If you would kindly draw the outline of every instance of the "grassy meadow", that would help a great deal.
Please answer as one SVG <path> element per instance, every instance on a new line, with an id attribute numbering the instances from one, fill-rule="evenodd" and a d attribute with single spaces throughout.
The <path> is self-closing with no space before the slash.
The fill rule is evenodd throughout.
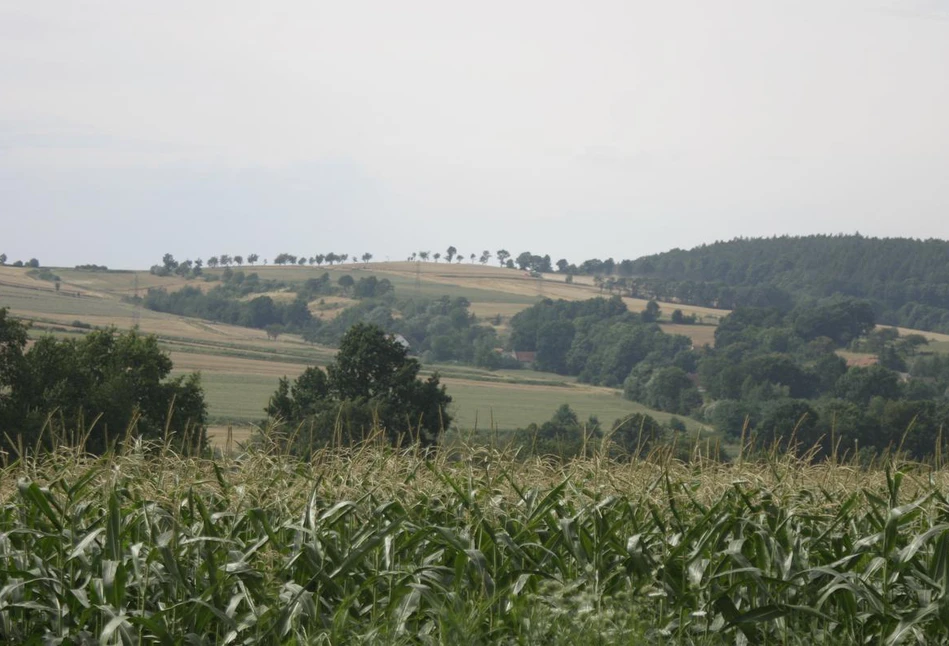
<path id="1" fill-rule="evenodd" d="M 837 464 L 806 465 L 789 459 L 755 462 L 682 464 L 661 455 L 626 464 L 594 457 L 563 463 L 518 458 L 482 448 L 419 456 L 369 444 L 351 451 L 326 450 L 305 463 L 263 450 L 203 458 L 176 455 L 158 446 L 137 445 L 96 459 L 68 451 L 16 461 L 0 469 L 0 641 L 6 643 L 201 644 L 946 644 L 949 619 L 949 471 L 901 462 L 870 470 Z"/>
<path id="2" fill-rule="evenodd" d="M 660 421 L 667 421 L 674 415 L 653 410 L 623 398 L 618 391 L 576 384 L 542 385 L 444 377 L 442 381 L 453 398 L 451 410 L 455 417 L 453 425 L 461 431 L 512 430 L 548 420 L 561 404 L 569 404 L 583 421 L 593 414 L 605 425 L 611 426 L 615 420 L 640 412 L 648 413 Z M 263 410 L 277 386 L 278 379 L 285 373 L 259 369 L 238 372 L 202 371 L 202 383 L 209 406 L 209 412 L 216 426 L 227 424 L 238 426 L 259 422 L 264 416 Z M 293 377 L 303 371 L 304 365 L 274 364 L 277 368 L 286 367 L 286 374 Z M 686 418 L 686 425 L 698 428 L 698 424 Z"/>

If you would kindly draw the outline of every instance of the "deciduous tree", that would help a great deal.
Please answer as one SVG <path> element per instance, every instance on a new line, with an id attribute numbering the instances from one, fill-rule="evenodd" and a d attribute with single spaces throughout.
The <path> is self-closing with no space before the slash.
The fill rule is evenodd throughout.
<path id="1" fill-rule="evenodd" d="M 350 328 L 343 338 L 335 361 L 328 366 L 324 375 L 319 368 L 309 368 L 291 385 L 287 379 L 283 379 L 265 411 L 271 416 L 279 416 L 294 424 L 309 424 L 314 438 L 325 444 L 338 434 L 347 442 L 359 442 L 380 426 L 391 442 L 416 441 L 426 447 L 435 444 L 441 432 L 452 421 L 447 409 L 452 400 L 436 374 L 424 380 L 418 378 L 419 366 L 417 361 L 407 356 L 407 350 L 378 327 L 359 322 Z M 298 438 L 308 438 L 310 433 L 299 433 Z"/>
<path id="2" fill-rule="evenodd" d="M 31 447 L 39 440 L 55 435 L 64 442 L 90 424 L 84 450 L 99 453 L 128 434 L 158 440 L 169 430 L 176 445 L 183 446 L 186 438 L 191 448 L 204 444 L 207 412 L 198 374 L 168 379 L 173 366 L 170 358 L 159 347 L 156 337 L 143 335 L 136 330 L 120 334 L 114 329 L 93 331 L 80 339 L 59 340 L 51 336 L 41 337 L 26 351 L 25 326 L 7 317 L 6 310 L 0 309 L 0 423 L 15 442 L 18 434 L 25 445 Z M 65 420 L 78 426 L 49 430 L 41 437 L 41 430 L 51 419 Z"/>

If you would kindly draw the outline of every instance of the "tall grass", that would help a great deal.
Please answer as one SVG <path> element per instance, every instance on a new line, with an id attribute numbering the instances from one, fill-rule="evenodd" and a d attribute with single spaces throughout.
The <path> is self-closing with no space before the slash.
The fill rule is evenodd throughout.
<path id="1" fill-rule="evenodd" d="M 841 465 L 811 465 L 788 458 L 726 465 L 711 462 L 686 465 L 667 458 L 619 464 L 594 456 L 560 464 L 483 448 L 450 455 L 429 455 L 372 445 L 317 453 L 309 463 L 261 450 L 211 459 L 183 456 L 164 448 L 132 442 L 124 452 L 93 459 L 65 449 L 36 459 L 25 456 L 0 471 L 0 643 L 528 644 L 660 643 L 664 644 L 945 643 L 949 621 L 949 539 L 948 472 L 906 463 L 868 471 Z"/>

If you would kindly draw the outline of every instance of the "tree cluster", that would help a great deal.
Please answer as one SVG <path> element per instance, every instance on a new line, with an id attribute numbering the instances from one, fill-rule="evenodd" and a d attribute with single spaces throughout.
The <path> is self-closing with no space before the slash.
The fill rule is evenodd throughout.
<path id="1" fill-rule="evenodd" d="M 286 377 L 281 380 L 266 409 L 269 418 L 282 421 L 294 430 L 289 437 L 295 438 L 291 450 L 304 453 L 318 446 L 359 443 L 380 431 L 394 445 L 417 443 L 423 446 L 432 446 L 437 443 L 440 433 L 450 425 L 452 418 L 447 408 L 452 401 L 436 374 L 424 380 L 419 378 L 420 363 L 408 356 L 406 348 L 379 327 L 361 323 L 353 326 L 344 334 L 336 359 L 324 370 L 312 366 L 291 383 Z"/>
<path id="2" fill-rule="evenodd" d="M 673 418 L 667 427 L 649 415 L 638 413 L 615 421 L 611 427 L 604 427 L 596 416 L 591 416 L 584 422 L 568 404 L 562 404 L 548 420 L 539 424 L 532 423 L 513 432 L 511 439 L 512 448 L 517 448 L 519 455 L 551 457 L 564 460 L 604 453 L 617 460 L 623 461 L 643 457 L 660 448 L 672 449 L 676 433 L 687 430 L 682 422 Z M 680 452 L 677 457 L 687 457 Z"/>
<path id="3" fill-rule="evenodd" d="M 171 253 L 165 253 L 160 264 L 153 265 L 150 269 L 150 273 L 159 276 L 168 276 L 175 275 L 187 278 L 196 278 L 203 275 L 203 268 L 206 266 L 213 269 L 218 267 L 229 268 L 233 265 L 240 267 L 245 263 L 245 256 L 224 254 L 209 257 L 206 262 L 200 258 L 193 261 L 188 259 L 178 262 Z M 254 265 L 259 259 L 259 254 L 253 253 L 246 256 L 246 262 L 250 265 Z"/>
<path id="4" fill-rule="evenodd" d="M 156 338 L 135 332 L 119 333 L 113 329 L 93 331 L 79 339 L 60 340 L 46 335 L 27 348 L 27 327 L 0 309 L 0 447 L 9 452 L 46 447 L 53 441 L 74 443 L 91 452 L 99 453 L 130 436 L 164 440 L 166 429 L 173 434 L 175 447 L 199 448 L 204 445 L 207 411 L 199 377 L 195 374 L 168 379 L 173 362 L 159 349 Z"/>
<path id="5" fill-rule="evenodd" d="M 541 370 L 577 376 L 580 381 L 608 386 L 619 386 L 635 366 L 644 361 L 659 365 L 689 365 L 691 340 L 683 336 L 666 334 L 647 317 L 629 312 L 619 296 L 608 299 L 598 298 L 585 301 L 545 300 L 515 315 L 511 320 L 511 345 L 515 350 L 536 352 L 534 366 Z"/>
<path id="6" fill-rule="evenodd" d="M 949 372 L 943 372 L 943 359 L 918 354 L 926 339 L 899 337 L 895 330 L 873 330 L 873 314 L 867 303 L 852 299 L 839 298 L 783 313 L 778 309 L 741 308 L 724 319 L 716 332 L 716 347 L 703 349 L 696 369 L 709 401 L 703 411 L 706 420 L 728 436 L 754 435 L 762 448 L 775 443 L 786 446 L 792 441 L 806 449 L 816 447 L 820 456 L 836 451 L 870 455 L 899 447 L 918 458 L 933 454 L 940 430 L 949 420 Z M 877 351 L 878 364 L 849 366 L 837 352 L 841 347 Z M 626 388 L 634 395 L 639 384 L 630 384 Z M 899 372 L 909 365 L 913 365 L 909 373 Z"/>
<path id="7" fill-rule="evenodd" d="M 253 328 L 264 329 L 276 325 L 285 331 L 302 333 L 310 327 L 318 324 L 311 314 L 306 300 L 298 297 L 289 302 L 279 302 L 264 294 L 249 300 L 241 300 L 228 293 L 225 287 L 217 287 L 205 293 L 197 287 L 186 286 L 173 292 L 155 288 L 149 289 L 143 301 L 145 307 L 152 310 Z"/>
<path id="8" fill-rule="evenodd" d="M 701 246 L 687 251 L 678 249 L 633 260 L 624 271 L 636 278 L 634 291 L 638 295 L 648 294 L 687 303 L 732 309 L 738 306 L 776 306 L 789 310 L 792 301 L 797 303 L 839 295 L 861 298 L 871 302 L 880 323 L 947 332 L 949 327 L 949 242 L 934 239 L 870 238 L 857 235 L 817 235 L 802 237 L 786 236 L 763 239 L 738 239 Z"/>
<path id="9" fill-rule="evenodd" d="M 305 334 L 309 340 L 316 341 L 332 335 L 333 327 L 323 334 L 319 332 L 323 322 L 311 315 L 308 303 L 322 296 L 343 294 L 359 299 L 380 298 L 391 294 L 393 287 L 390 281 L 370 276 L 354 281 L 351 276 L 345 275 L 334 285 L 328 273 L 295 285 L 295 298 L 290 301 L 278 301 L 266 294 L 272 292 L 290 291 L 291 286 L 282 281 L 261 279 L 257 273 L 245 274 L 242 270 L 235 271 L 228 267 L 221 274 L 221 284 L 207 291 L 188 286 L 172 292 L 159 288 L 150 288 L 142 301 L 143 306 L 152 310 L 205 319 L 230 324 L 267 330 L 274 335 L 284 332 Z M 262 295 L 252 299 L 246 297 L 256 293 Z"/>
<path id="10" fill-rule="evenodd" d="M 36 258 L 32 258 L 25 262 L 21 260 L 14 261 L 11 266 L 16 267 L 21 267 L 40 268 L 40 263 Z M 0 253 L 0 266 L 5 266 L 7 262 L 8 258 L 5 253 Z"/>
<path id="11" fill-rule="evenodd" d="M 281 253 L 274 257 L 274 264 L 279 265 L 314 265 L 321 266 L 324 262 L 331 266 L 335 264 L 342 264 L 350 260 L 354 263 L 361 261 L 366 264 L 373 258 L 373 254 L 369 253 L 363 253 L 360 257 L 355 254 L 337 254 L 333 252 L 323 254 L 316 254 L 312 256 L 308 256 L 304 254 L 299 256 L 288 253 Z"/>
<path id="12" fill-rule="evenodd" d="M 366 300 L 343 311 L 320 327 L 311 330 L 305 338 L 310 341 L 336 346 L 351 327 L 361 323 L 372 324 L 392 334 L 400 334 L 408 341 L 412 353 L 421 357 L 424 362 L 451 362 L 471 363 L 491 369 L 520 366 L 514 359 L 507 359 L 496 351 L 500 342 L 493 327 L 479 324 L 475 316 L 471 314 L 469 301 L 462 297 L 444 297 L 429 299 L 395 301 L 390 298 Z"/>

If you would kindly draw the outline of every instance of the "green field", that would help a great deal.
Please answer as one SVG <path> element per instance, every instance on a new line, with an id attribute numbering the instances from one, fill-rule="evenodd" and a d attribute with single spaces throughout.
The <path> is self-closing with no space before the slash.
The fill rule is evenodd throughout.
<path id="1" fill-rule="evenodd" d="M 639 404 L 624 399 L 616 391 L 570 386 L 546 386 L 518 384 L 508 385 L 447 378 L 446 383 L 448 392 L 454 399 L 451 410 L 455 417 L 453 425 L 462 433 L 477 430 L 512 430 L 525 427 L 534 422 L 540 423 L 549 419 L 561 404 L 569 404 L 584 421 L 591 415 L 597 415 L 602 425 L 610 426 L 617 419 L 641 412 L 647 413 L 661 421 L 668 421 L 673 415 L 645 408 Z M 259 422 L 265 415 L 263 410 L 277 386 L 279 376 L 248 373 L 230 373 L 206 371 L 201 374 L 212 421 L 216 424 L 229 423 L 241 425 Z M 698 423 L 685 419 L 688 425 L 699 428 Z"/>
<path id="2" fill-rule="evenodd" d="M 278 377 L 250 374 L 237 374 L 204 372 L 202 376 L 202 385 L 204 389 L 210 417 L 213 422 L 228 422 L 238 424 L 247 424 L 256 423 L 267 416 L 263 411 L 270 397 L 277 387 Z"/>
<path id="3" fill-rule="evenodd" d="M 568 404 L 582 421 L 593 415 L 597 416 L 601 424 L 609 427 L 618 419 L 637 413 L 646 413 L 661 421 L 667 421 L 672 415 L 649 409 L 639 404 L 625 399 L 616 391 L 575 387 L 556 388 L 528 386 L 507 387 L 490 384 L 448 382 L 448 391 L 454 399 L 452 409 L 456 417 L 455 424 L 459 430 L 511 430 L 525 427 L 532 422 L 540 423 L 549 419 L 560 405 Z"/>
<path id="4" fill-rule="evenodd" d="M 136 308 L 112 298 L 100 298 L 88 296 L 77 298 L 74 292 L 59 292 L 36 291 L 8 285 L 0 284 L 0 304 L 14 311 L 25 311 L 46 314 L 68 315 L 80 320 L 84 317 L 92 316 L 125 317 L 131 323 Z M 141 316 L 160 318 L 156 313 L 142 311 Z"/>

